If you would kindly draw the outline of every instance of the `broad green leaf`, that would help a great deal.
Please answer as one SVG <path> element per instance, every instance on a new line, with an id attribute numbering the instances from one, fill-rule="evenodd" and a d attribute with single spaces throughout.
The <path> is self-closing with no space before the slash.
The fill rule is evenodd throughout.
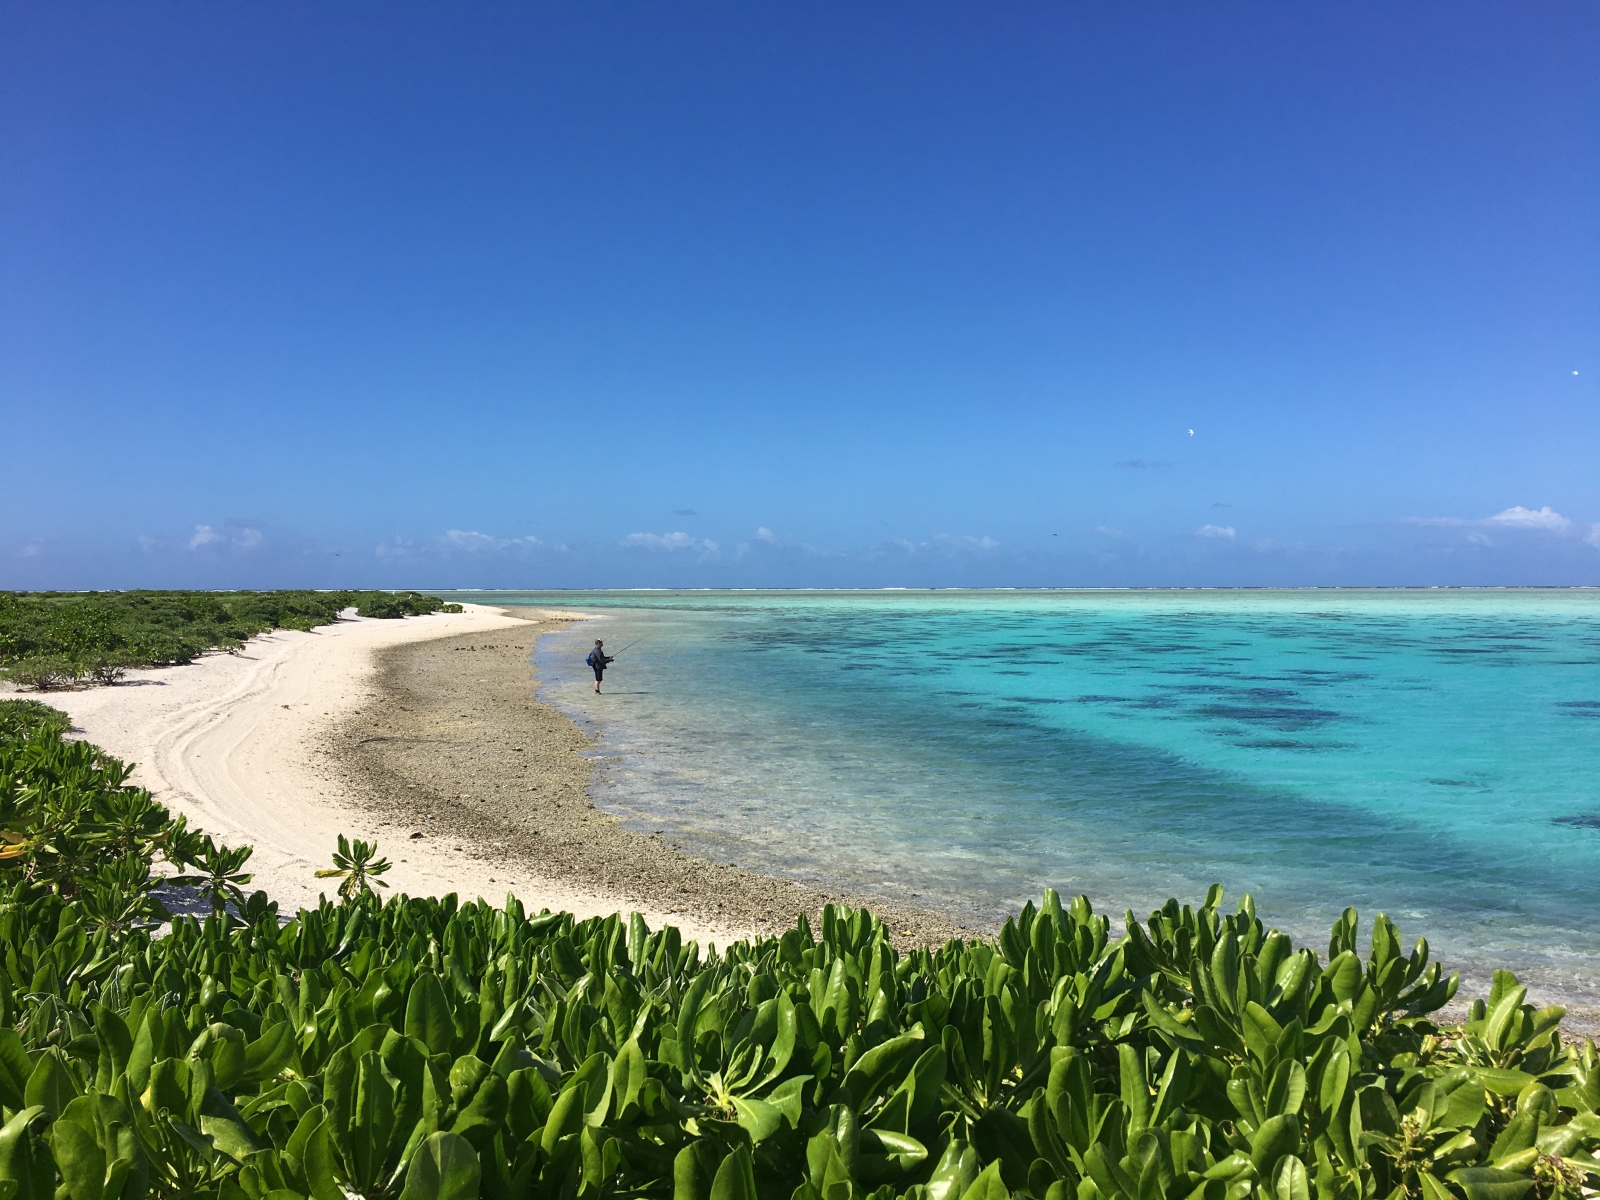
<path id="1" fill-rule="evenodd" d="M 1151 1125 L 1161 1125 L 1177 1113 L 1189 1092 L 1189 1054 L 1180 1048 L 1172 1052 L 1166 1061 L 1166 1069 L 1162 1073 L 1162 1084 L 1155 1094 L 1155 1111 L 1150 1117 Z"/>
<path id="2" fill-rule="evenodd" d="M 31 1106 L 15 1114 L 0 1130 L 0 1187 L 9 1182 L 13 1185 L 15 1200 L 51 1200 L 55 1186 L 55 1166 L 41 1135 L 49 1121 L 49 1115 L 42 1106 Z"/>
<path id="3" fill-rule="evenodd" d="M 249 1078 L 259 1081 L 272 1079 L 289 1064 L 295 1050 L 294 1030 L 291 1022 L 283 1021 L 264 1028 L 262 1036 L 245 1046 L 246 1067 Z"/>
<path id="4" fill-rule="evenodd" d="M 1340 1107 L 1349 1083 L 1351 1064 L 1350 1056 L 1340 1043 L 1338 1050 L 1330 1056 L 1323 1071 L 1319 1089 L 1319 1109 L 1326 1114 L 1335 1113 Z"/>
<path id="5" fill-rule="evenodd" d="M 1237 1011 L 1239 975 L 1239 948 L 1237 939 L 1231 935 L 1224 935 L 1218 939 L 1211 961 L 1211 980 L 1217 1005 L 1226 1013 L 1232 1014 Z"/>
<path id="6" fill-rule="evenodd" d="M 449 1132 L 436 1132 L 428 1137 L 412 1159 L 400 1200 L 476 1200 L 479 1193 L 481 1169 L 477 1154 L 465 1139 Z"/>
<path id="7" fill-rule="evenodd" d="M 960 1200 L 1009 1200 L 1010 1193 L 1001 1178 L 999 1162 L 993 1162 L 982 1171 L 963 1195 Z"/>
<path id="8" fill-rule="evenodd" d="M 1282 1027 L 1260 1004 L 1248 1000 L 1241 1015 L 1241 1027 L 1246 1046 L 1255 1058 L 1264 1061 L 1271 1050 L 1275 1048 L 1283 1033 Z"/>
<path id="9" fill-rule="evenodd" d="M 1085 1169 L 1097 1187 L 1100 1195 L 1108 1200 L 1119 1197 L 1125 1200 L 1137 1200 L 1138 1194 L 1137 1182 L 1130 1177 L 1112 1157 L 1106 1145 L 1096 1141 L 1083 1156 Z M 998 1169 L 998 1163 L 992 1163 L 991 1167 Z"/>
<path id="10" fill-rule="evenodd" d="M 260 1141 L 244 1121 L 232 1116 L 214 1116 L 202 1114 L 199 1120 L 200 1131 L 211 1137 L 215 1148 L 237 1161 L 242 1162 L 251 1154 L 263 1148 Z"/>
<path id="11" fill-rule="evenodd" d="M 456 1037 L 452 1011 L 442 984 L 432 971 L 424 970 L 418 973 L 412 984 L 405 1013 L 405 1035 L 416 1038 L 426 1046 L 430 1054 L 451 1054 Z"/>
<path id="12" fill-rule="evenodd" d="M 1141 989 L 1140 996 L 1141 1003 L 1152 1025 L 1164 1033 L 1188 1043 L 1203 1043 L 1205 1039 L 1191 1023 L 1180 1022 L 1176 1017 L 1163 1008 L 1151 992 Z"/>
<path id="13" fill-rule="evenodd" d="M 1145 1073 L 1143 1052 L 1128 1043 L 1120 1043 L 1117 1048 L 1118 1052 L 1121 1098 L 1130 1113 L 1128 1131 L 1130 1135 L 1142 1130 L 1149 1122 L 1151 1099 Z"/>
<path id="14" fill-rule="evenodd" d="M 57 1120 L 51 1130 L 51 1151 L 69 1200 L 101 1200 L 106 1174 L 106 1157 L 91 1131 L 70 1120 Z"/>
<path id="15" fill-rule="evenodd" d="M 860 1150 L 856 1162 L 856 1173 L 862 1183 L 869 1185 L 885 1180 L 896 1180 L 917 1171 L 927 1161 L 928 1153 L 923 1143 L 908 1135 L 888 1130 L 868 1129 L 862 1131 Z"/>
<path id="16" fill-rule="evenodd" d="M 303 1155 L 304 1173 L 314 1200 L 346 1200 L 344 1189 L 339 1186 L 334 1149 L 329 1126 L 330 1121 L 326 1119 L 315 1123 L 305 1141 Z"/>
<path id="17" fill-rule="evenodd" d="M 1518 1016 L 1527 993 L 1526 987 L 1518 985 L 1508 990 L 1491 1009 L 1482 1037 L 1489 1046 L 1497 1050 L 1505 1049 L 1511 1031 L 1513 1019 Z"/>
<path id="18" fill-rule="evenodd" d="M 0 1026 L 0 1106 L 18 1111 L 25 1107 L 25 1091 L 33 1066 L 24 1047 L 20 1036 L 14 1028 Z"/>
<path id="19" fill-rule="evenodd" d="M 768 1104 L 779 1112 L 792 1128 L 799 1128 L 803 1110 L 803 1096 L 806 1086 L 813 1080 L 813 1076 L 806 1075 L 793 1077 L 785 1081 L 772 1090 L 765 1099 Z"/>
<path id="20" fill-rule="evenodd" d="M 574 1081 L 567 1085 L 556 1099 L 543 1129 L 542 1144 L 544 1152 L 548 1155 L 553 1155 L 561 1138 L 576 1134 L 583 1128 L 588 1088 L 586 1083 Z"/>
<path id="21" fill-rule="evenodd" d="M 1299 1121 L 1297 1116 L 1290 1114 L 1269 1116 L 1262 1124 L 1251 1141 L 1251 1161 L 1260 1175 L 1266 1176 L 1271 1167 L 1283 1156 L 1295 1154 L 1299 1150 L 1300 1140 Z"/>
<path id="22" fill-rule="evenodd" d="M 779 1109 L 761 1100 L 734 1097 L 733 1101 L 737 1124 L 749 1133 L 752 1144 L 758 1144 L 779 1130 L 783 1123 L 783 1116 Z"/>
<path id="23" fill-rule="evenodd" d="M 673 1165 L 673 1200 L 709 1200 L 710 1188 L 719 1162 L 714 1147 L 705 1140 L 690 1142 L 676 1154 Z"/>
<path id="24" fill-rule="evenodd" d="M 1460 1187 L 1467 1200 L 1520 1200 L 1533 1187 L 1534 1181 L 1529 1177 L 1488 1167 L 1471 1167 L 1451 1171 L 1445 1178 Z"/>
<path id="25" fill-rule="evenodd" d="M 927 1185 L 928 1200 L 961 1200 L 978 1176 L 981 1166 L 976 1150 L 969 1143 L 953 1138 L 946 1148 Z"/>
<path id="26" fill-rule="evenodd" d="M 1203 1173 L 1207 1179 L 1227 1180 L 1233 1178 L 1248 1170 L 1254 1169 L 1251 1159 L 1240 1153 L 1235 1152 L 1216 1162 Z"/>
<path id="27" fill-rule="evenodd" d="M 90 1008 L 97 1035 L 108 1053 L 109 1076 L 99 1085 L 103 1088 L 109 1087 L 116 1075 L 124 1071 L 132 1051 L 132 1035 L 121 1015 L 99 1003 L 94 1003 Z"/>
<path id="28" fill-rule="evenodd" d="M 59 1050 L 52 1047 L 41 1055 L 27 1081 L 25 1092 L 25 1105 L 30 1106 L 43 1106 L 53 1119 L 61 1114 L 81 1092 Z"/>
<path id="29" fill-rule="evenodd" d="M 677 1041 L 685 1058 L 684 1065 L 686 1070 L 693 1074 L 693 1058 L 697 1028 L 702 1006 L 712 983 L 711 972 L 701 972 L 690 985 L 680 1007 L 677 1025 Z"/>
<path id="30" fill-rule="evenodd" d="M 759 1088 L 780 1077 L 792 1058 L 798 1029 L 796 1006 L 785 990 L 776 997 L 775 1018 L 775 1033 L 768 1052 L 765 1071 L 754 1086 Z"/>
<path id="31" fill-rule="evenodd" d="M 612 1066 L 613 1092 L 616 1098 L 617 1114 L 621 1117 L 637 1105 L 640 1092 L 648 1078 L 648 1073 L 645 1059 L 636 1039 L 630 1038 L 621 1048 Z"/>
<path id="32" fill-rule="evenodd" d="M 1497 1137 L 1490 1151 L 1489 1158 L 1491 1163 L 1499 1165 L 1501 1161 L 1535 1146 L 1542 1114 L 1536 1111 L 1521 1111 L 1516 1114 Z"/>
<path id="33" fill-rule="evenodd" d="M 469 1104 L 459 1112 L 450 1130 L 464 1137 L 480 1151 L 487 1152 L 505 1120 L 509 1106 L 507 1083 L 499 1076 L 491 1073 L 481 1083 L 472 1096 Z"/>
<path id="34" fill-rule="evenodd" d="M 1280 1159 L 1273 1170 L 1273 1182 L 1277 1200 L 1311 1200 L 1310 1180 L 1303 1162 L 1295 1155 L 1287 1155 Z"/>
<path id="35" fill-rule="evenodd" d="M 1328 980 L 1336 999 L 1341 1002 L 1352 1003 L 1360 993 L 1363 975 L 1360 960 L 1352 951 L 1346 950 L 1335 957 L 1324 970 L 1323 977 Z"/>
<path id="36" fill-rule="evenodd" d="M 1516 1096 L 1531 1083 L 1536 1081 L 1534 1076 L 1520 1070 L 1500 1068 L 1473 1068 L 1473 1072 L 1487 1090 L 1497 1095 L 1512 1097 Z"/>
<path id="37" fill-rule="evenodd" d="M 1306 1073 L 1304 1067 L 1298 1062 L 1290 1060 L 1280 1063 L 1273 1074 L 1266 1099 L 1266 1112 L 1271 1115 L 1299 1114 L 1302 1106 L 1306 1090 Z"/>
<path id="38" fill-rule="evenodd" d="M 869 1050 L 854 1063 L 846 1074 L 843 1085 L 857 1106 L 863 1106 L 878 1094 L 889 1081 L 918 1053 L 925 1043 L 919 1028 L 915 1032 L 897 1036 Z"/>
<path id="39" fill-rule="evenodd" d="M 755 1184 L 752 1158 L 748 1148 L 741 1145 L 728 1154 L 718 1168 L 712 1184 L 709 1200 L 758 1200 Z"/>
<path id="40" fill-rule="evenodd" d="M 584 1120 L 586 1124 L 596 1126 L 604 1124 L 610 1111 L 613 1092 L 613 1074 L 610 1056 L 601 1051 L 589 1056 L 565 1087 L 586 1086 L 589 1099 L 585 1109 Z"/>

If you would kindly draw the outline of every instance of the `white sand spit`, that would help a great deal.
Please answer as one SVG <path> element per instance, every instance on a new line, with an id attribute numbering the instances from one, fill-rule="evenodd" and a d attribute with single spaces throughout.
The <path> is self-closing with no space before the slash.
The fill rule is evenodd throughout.
<path id="1" fill-rule="evenodd" d="M 399 841 L 393 827 L 378 829 L 379 818 L 357 806 L 340 782 L 340 772 L 319 748 L 317 735 L 373 697 L 374 654 L 396 644 L 524 626 L 524 622 L 493 607 L 467 605 L 464 612 L 394 620 L 349 618 L 311 632 L 277 631 L 254 638 L 237 654 L 211 654 L 188 666 L 132 671 L 121 685 L 45 694 L 39 698 L 71 715 L 77 734 L 136 766 L 131 782 L 148 789 L 165 805 L 228 844 L 253 846 L 254 887 L 264 889 L 287 912 L 311 904 L 338 882 L 317 880 L 313 870 L 329 866 L 337 834 L 380 841 L 380 852 L 396 863 L 385 877 L 393 890 L 418 895 L 484 897 L 496 903 L 513 892 L 532 913 L 546 907 L 587 917 L 628 909 L 620 898 L 531 875 L 510 862 L 488 862 L 440 848 Z M 687 939 L 726 944 L 751 932 L 644 909 L 650 928 L 675 923 Z"/>

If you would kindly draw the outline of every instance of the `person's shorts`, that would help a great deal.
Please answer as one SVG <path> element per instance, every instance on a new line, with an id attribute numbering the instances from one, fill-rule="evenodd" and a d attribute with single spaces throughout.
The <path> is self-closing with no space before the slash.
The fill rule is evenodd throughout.
<path id="1" fill-rule="evenodd" d="M 600 667 L 593 667 L 595 679 L 598 683 L 602 680 L 604 668 Z"/>

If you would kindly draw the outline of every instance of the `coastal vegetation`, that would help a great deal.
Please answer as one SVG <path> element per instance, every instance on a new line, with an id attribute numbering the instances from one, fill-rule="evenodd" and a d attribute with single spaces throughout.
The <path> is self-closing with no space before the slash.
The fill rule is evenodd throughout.
<path id="1" fill-rule="evenodd" d="M 376 895 L 376 847 L 340 841 L 338 898 L 285 918 L 262 892 L 246 894 L 248 849 L 218 847 L 126 783 L 127 767 L 84 743 L 64 741 L 65 719 L 37 702 L 0 702 L 0 1197 L 16 1200 L 136 1200 L 141 1197 L 270 1200 L 667 1197 L 677 1200 L 1425 1200 L 1577 1200 L 1600 1178 L 1600 1055 L 1561 1037 L 1562 1008 L 1536 1009 L 1505 971 L 1457 1024 L 1439 1018 L 1458 985 L 1380 914 L 1362 948 L 1353 910 L 1335 923 L 1326 958 L 1265 927 L 1248 895 L 1228 911 L 1221 890 L 1116 927 L 1083 899 L 1029 904 L 991 939 L 900 952 L 871 913 L 830 906 L 815 927 L 802 916 L 784 934 L 715 950 L 630 916 L 588 920 L 479 902 Z M 168 871 L 203 889 L 210 915 L 167 919 Z"/>
<path id="2" fill-rule="evenodd" d="M 116 683 L 129 668 L 187 663 L 208 650 L 236 650 L 251 637 L 276 628 L 306 630 L 334 622 L 342 611 L 353 607 L 360 616 L 391 618 L 459 610 L 461 606 L 415 592 L 366 591 L 282 591 L 258 592 L 152 591 L 66 593 L 0 593 L 0 668 L 12 683 L 44 691 L 83 682 Z"/>

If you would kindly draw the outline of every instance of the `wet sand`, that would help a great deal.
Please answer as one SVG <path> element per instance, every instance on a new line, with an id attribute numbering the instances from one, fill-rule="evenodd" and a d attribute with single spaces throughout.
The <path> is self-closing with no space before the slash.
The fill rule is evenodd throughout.
<path id="1" fill-rule="evenodd" d="M 322 749 L 341 776 L 344 792 L 367 810 L 385 846 L 515 865 L 517 872 L 612 895 L 620 904 L 714 926 L 774 934 L 790 927 L 802 911 L 816 923 L 826 902 L 870 907 L 888 922 L 899 946 L 929 945 L 979 933 L 936 913 L 887 906 L 870 897 L 835 893 L 686 854 L 658 835 L 637 835 L 594 805 L 586 792 L 597 766 L 592 740 L 567 717 L 538 700 L 530 656 L 536 638 L 570 624 L 570 615 L 511 609 L 509 614 L 531 618 L 522 626 L 390 647 L 377 651 L 370 698 L 328 730 Z"/>

